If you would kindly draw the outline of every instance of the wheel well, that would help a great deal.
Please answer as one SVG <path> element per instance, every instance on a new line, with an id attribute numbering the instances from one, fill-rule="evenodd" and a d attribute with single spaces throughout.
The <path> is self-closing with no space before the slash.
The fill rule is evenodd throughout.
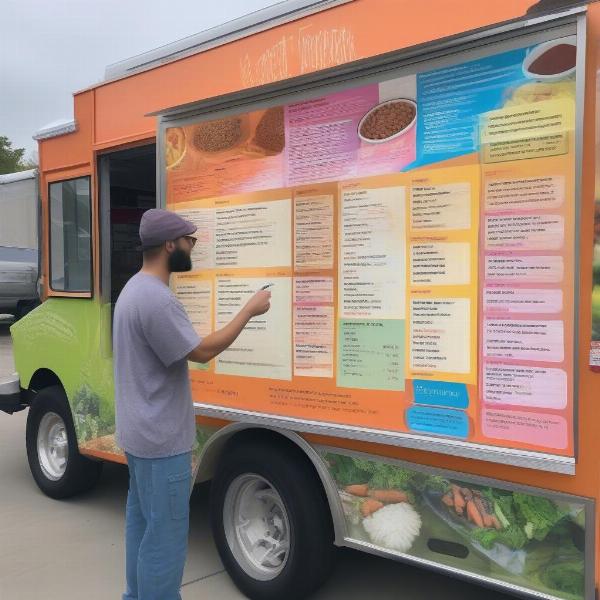
<path id="1" fill-rule="evenodd" d="M 342 544 L 345 536 L 345 530 L 343 512 L 336 486 L 324 463 L 314 448 L 296 432 L 283 430 L 278 430 L 251 426 L 241 423 L 234 423 L 219 430 L 209 439 L 200 456 L 200 465 L 196 482 L 207 481 L 213 478 L 222 454 L 231 444 L 242 444 L 255 440 L 266 441 L 276 446 L 287 448 L 301 459 L 308 463 L 321 487 L 322 492 L 329 507 L 335 534 L 335 541 L 337 545 Z"/>
<path id="2" fill-rule="evenodd" d="M 56 374 L 50 370 L 45 368 L 41 368 L 36 371 L 32 377 L 29 384 L 29 389 L 38 392 L 43 389 L 51 386 L 58 385 L 62 387 L 62 383 Z"/>

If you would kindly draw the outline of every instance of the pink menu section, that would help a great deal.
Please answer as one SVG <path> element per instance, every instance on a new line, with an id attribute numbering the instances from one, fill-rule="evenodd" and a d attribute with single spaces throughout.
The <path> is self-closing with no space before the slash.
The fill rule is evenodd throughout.
<path id="1" fill-rule="evenodd" d="M 561 363 L 564 359 L 564 325 L 562 320 L 523 320 L 511 318 L 512 319 L 485 319 L 483 326 L 483 351 L 486 358 L 492 358 L 513 359 L 523 361 Z"/>
<path id="2" fill-rule="evenodd" d="M 559 250 L 564 245 L 564 219 L 561 215 L 549 214 L 520 214 L 518 215 L 491 215 L 486 217 L 485 222 L 486 249 L 511 250 Z"/>
<path id="3" fill-rule="evenodd" d="M 417 104 L 414 98 L 408 96 L 416 94 L 416 78 L 412 75 L 388 81 L 383 84 L 374 84 L 288 105 L 285 109 L 285 132 L 286 137 L 285 158 L 286 180 L 288 186 L 399 172 L 416 160 L 417 130 Z M 403 111 L 411 110 L 412 119 L 404 115 L 404 122 L 396 121 L 393 129 L 381 129 L 381 123 L 365 130 L 360 123 L 385 106 L 400 106 Z"/>
<path id="4" fill-rule="evenodd" d="M 484 366 L 482 386 L 484 399 L 486 404 L 519 406 L 533 408 L 543 408 L 559 410 L 565 409 L 567 404 L 567 375 L 565 371 L 559 368 L 537 367 L 487 361 Z"/>
<path id="5" fill-rule="evenodd" d="M 519 210 L 533 210 L 556 209 L 563 205 L 565 198 L 565 177 L 560 175 L 545 176 L 514 178 L 488 178 L 485 182 L 486 207 L 489 212 L 496 211 Z"/>
<path id="6" fill-rule="evenodd" d="M 485 281 L 512 284 L 529 284 L 534 283 L 539 284 L 546 283 L 559 284 L 563 281 L 564 273 L 564 258 L 559 255 L 551 255 L 517 254 L 511 251 L 511 253 L 486 255 L 485 262 Z"/>
<path id="7" fill-rule="evenodd" d="M 511 288 L 504 286 L 490 286 L 483 288 L 483 307 L 487 315 L 500 314 L 515 314 L 519 313 L 526 314 L 553 314 L 560 313 L 563 309 L 563 291 L 559 289 Z"/>
<path id="8" fill-rule="evenodd" d="M 356 163 L 355 158 L 360 145 L 360 140 L 357 133 L 359 121 L 379 100 L 378 84 L 374 84 L 286 106 L 285 123 L 287 140 L 286 149 L 287 178 L 289 185 L 345 179 L 356 175 Z"/>
<path id="9" fill-rule="evenodd" d="M 564 450 L 569 445 L 569 400 L 570 388 L 568 373 L 572 371 L 567 353 L 567 344 L 571 316 L 565 306 L 565 297 L 568 289 L 567 276 L 572 270 L 567 241 L 569 234 L 567 227 L 568 204 L 565 200 L 565 176 L 558 173 L 535 177 L 519 177 L 509 178 L 509 167 L 502 179 L 486 179 L 481 220 L 484 259 L 480 262 L 483 282 L 481 290 L 480 355 L 482 433 L 491 440 L 519 442 L 537 446 L 541 449 Z"/>
<path id="10" fill-rule="evenodd" d="M 566 419 L 560 415 L 549 413 L 517 411 L 511 410 L 495 410 L 483 409 L 483 431 L 486 436 L 497 440 L 516 441 L 548 448 L 562 450 L 568 446 L 568 431 Z"/>

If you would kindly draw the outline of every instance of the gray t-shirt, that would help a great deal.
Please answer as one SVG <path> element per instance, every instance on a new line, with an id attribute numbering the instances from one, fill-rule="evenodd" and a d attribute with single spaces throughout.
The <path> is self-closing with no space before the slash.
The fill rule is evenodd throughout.
<path id="1" fill-rule="evenodd" d="M 191 450 L 195 439 L 195 422 L 188 371 L 187 355 L 201 342 L 181 303 L 169 288 L 158 277 L 138 272 L 127 282 L 116 303 L 113 328 L 113 356 L 114 364 L 117 442 L 128 453 L 141 458 L 159 458 L 177 455 Z"/>

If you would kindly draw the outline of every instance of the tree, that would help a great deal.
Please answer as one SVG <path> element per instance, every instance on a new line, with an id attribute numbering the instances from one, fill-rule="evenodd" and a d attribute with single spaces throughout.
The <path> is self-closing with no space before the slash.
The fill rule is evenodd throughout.
<path id="1" fill-rule="evenodd" d="M 33 160 L 24 160 L 25 148 L 12 148 L 12 143 L 7 136 L 0 136 L 0 174 L 12 173 L 38 167 Z"/>

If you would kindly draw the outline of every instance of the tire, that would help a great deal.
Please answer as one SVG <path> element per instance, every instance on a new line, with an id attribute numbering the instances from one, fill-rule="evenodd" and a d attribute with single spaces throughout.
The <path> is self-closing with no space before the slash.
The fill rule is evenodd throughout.
<path id="1" fill-rule="evenodd" d="M 308 597 L 326 580 L 332 568 L 334 555 L 333 528 L 329 509 L 323 489 L 313 467 L 301 450 L 286 443 L 250 437 L 237 440 L 225 449 L 211 486 L 210 510 L 213 535 L 223 564 L 239 590 L 252 600 L 297 600 Z M 252 560 L 245 556 L 240 536 L 256 539 L 257 527 L 274 528 L 268 534 L 268 539 L 286 538 L 280 533 L 286 530 L 289 543 L 285 558 L 280 553 L 263 572 L 257 571 Z M 261 503 L 272 508 L 267 513 L 271 519 L 266 521 L 256 515 L 250 520 L 251 507 Z M 253 525 L 246 530 L 234 526 L 239 505 L 247 507 L 239 510 L 240 517 Z M 235 498 L 251 498 L 250 503 L 236 502 Z M 283 520 L 279 512 L 279 504 L 284 512 Z M 256 501 L 258 495 L 269 499 Z"/>
<path id="2" fill-rule="evenodd" d="M 14 317 L 16 322 L 21 319 L 34 309 L 40 304 L 38 300 L 31 300 L 27 301 L 18 301 Z"/>
<path id="3" fill-rule="evenodd" d="M 26 444 L 29 466 L 35 482 L 43 493 L 54 499 L 65 499 L 90 489 L 98 482 L 102 469 L 102 463 L 88 459 L 79 453 L 71 411 L 63 389 L 59 386 L 52 386 L 43 389 L 37 394 L 28 414 L 26 429 Z M 58 454 L 42 448 L 59 448 Z M 44 443 L 50 436 L 54 442 Z M 40 442 L 42 449 L 38 448 Z M 49 432 L 48 436 L 43 432 Z"/>

